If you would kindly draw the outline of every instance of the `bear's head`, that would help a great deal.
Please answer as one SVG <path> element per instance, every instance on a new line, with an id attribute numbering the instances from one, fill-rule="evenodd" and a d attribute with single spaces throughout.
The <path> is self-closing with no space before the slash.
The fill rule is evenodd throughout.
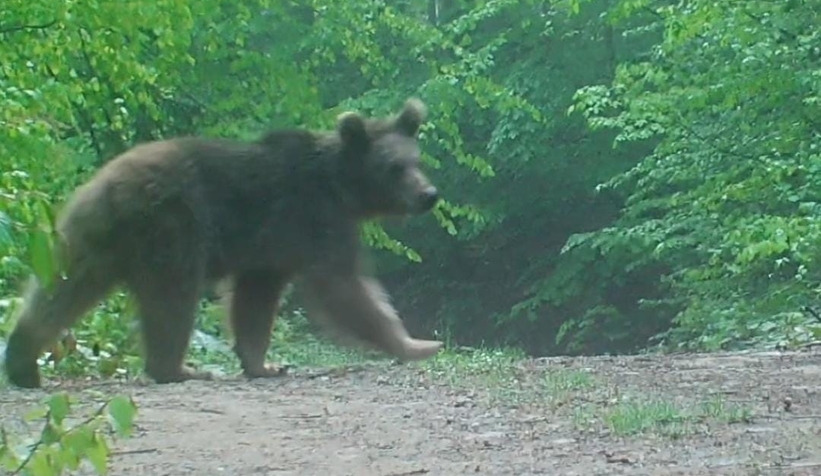
<path id="1" fill-rule="evenodd" d="M 340 172 L 348 195 L 355 200 L 359 213 L 366 216 L 422 214 L 432 209 L 439 199 L 438 192 L 421 170 L 418 131 L 426 115 L 426 106 L 419 99 L 411 98 L 406 101 L 402 110 L 391 118 L 365 118 L 354 112 L 345 112 L 337 118 L 337 130 L 340 141 Z"/>

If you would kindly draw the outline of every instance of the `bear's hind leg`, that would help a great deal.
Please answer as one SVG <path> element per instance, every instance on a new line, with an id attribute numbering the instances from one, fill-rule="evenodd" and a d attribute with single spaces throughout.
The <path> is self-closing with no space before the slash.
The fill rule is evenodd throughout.
<path id="1" fill-rule="evenodd" d="M 268 270 L 246 271 L 233 279 L 233 289 L 226 297 L 230 323 L 235 339 L 234 350 L 241 363 L 244 375 L 249 378 L 260 378 L 284 375 L 285 369 L 276 365 L 266 363 L 265 358 L 271 339 L 271 334 L 280 298 L 284 289 L 288 282 L 287 278 L 274 271 Z"/>
<path id="2" fill-rule="evenodd" d="M 8 339 L 5 357 L 5 368 L 9 381 L 16 386 L 26 388 L 36 388 L 41 386 L 40 374 L 37 365 L 37 359 L 43 350 L 57 339 L 62 331 L 70 327 L 92 307 L 106 296 L 116 283 L 112 276 L 108 276 L 103 270 L 103 265 L 90 259 L 87 261 L 77 260 L 69 265 L 67 277 L 55 276 L 51 290 L 46 288 L 34 278 L 32 278 L 19 318 L 14 329 Z"/>

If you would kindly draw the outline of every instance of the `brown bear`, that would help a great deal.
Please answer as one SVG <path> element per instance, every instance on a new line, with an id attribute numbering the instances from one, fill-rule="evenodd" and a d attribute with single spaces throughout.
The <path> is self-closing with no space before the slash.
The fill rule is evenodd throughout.
<path id="1" fill-rule="evenodd" d="M 423 103 L 411 97 L 395 116 L 367 118 L 349 111 L 339 116 L 335 131 L 317 131 L 302 129 L 275 130 L 252 142 L 186 137 L 140 144 L 105 164 L 91 180 L 77 189 L 60 214 L 57 226 L 64 271 L 49 288 L 33 279 L 15 328 L 7 341 L 5 366 L 10 383 L 22 387 L 40 387 L 41 381 L 36 361 L 42 350 L 117 286 L 124 286 L 136 299 L 144 345 L 146 374 L 158 383 L 211 378 L 210 373 L 190 369 L 183 364 L 200 298 L 207 287 L 219 281 L 230 283 L 226 297 L 235 350 L 245 375 L 252 378 L 278 375 L 280 368 L 264 362 L 280 297 L 286 284 L 295 280 L 313 306 L 311 314 L 319 323 L 402 361 L 430 358 L 440 350 L 442 342 L 411 338 L 378 282 L 361 271 L 360 222 L 381 216 L 422 214 L 434 208 L 439 194 L 420 169 L 418 130 L 427 113 Z"/>

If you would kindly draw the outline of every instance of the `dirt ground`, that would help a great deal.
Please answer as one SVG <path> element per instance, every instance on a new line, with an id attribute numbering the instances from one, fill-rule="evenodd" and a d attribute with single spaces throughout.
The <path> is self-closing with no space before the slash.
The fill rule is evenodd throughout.
<path id="1" fill-rule="evenodd" d="M 458 364 L 394 366 L 387 364 L 341 370 L 300 369 L 281 379 L 248 381 L 235 377 L 171 385 L 104 383 L 74 389 L 80 395 L 127 393 L 133 396 L 139 408 L 134 437 L 115 442 L 110 475 L 376 475 L 380 476 L 421 475 L 802 475 L 821 474 L 821 351 L 811 350 L 798 353 L 774 353 L 538 359 L 500 364 Z M 5 389 L 0 402 L 0 419 L 7 427 L 22 429 L 21 416 L 46 393 Z"/>

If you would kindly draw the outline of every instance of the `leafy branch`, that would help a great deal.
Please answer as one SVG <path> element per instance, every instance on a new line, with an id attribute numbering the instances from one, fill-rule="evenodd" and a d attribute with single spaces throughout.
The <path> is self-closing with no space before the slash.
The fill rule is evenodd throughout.
<path id="1" fill-rule="evenodd" d="M 99 475 L 107 474 L 110 453 L 107 439 L 102 433 L 104 421 L 120 437 L 127 437 L 131 435 L 136 408 L 132 400 L 123 396 L 116 396 L 107 401 L 88 417 L 77 424 L 64 430 L 63 425 L 71 410 L 71 399 L 65 392 L 50 396 L 45 403 L 46 407 L 37 409 L 26 416 L 26 420 L 43 417 L 44 421 L 38 440 L 26 447 L 22 458 L 15 450 L 19 445 L 14 442 L 5 428 L 0 426 L 0 466 L 10 471 L 10 476 L 21 475 L 61 475 L 64 469 L 77 470 L 83 461 L 89 461 Z"/>

